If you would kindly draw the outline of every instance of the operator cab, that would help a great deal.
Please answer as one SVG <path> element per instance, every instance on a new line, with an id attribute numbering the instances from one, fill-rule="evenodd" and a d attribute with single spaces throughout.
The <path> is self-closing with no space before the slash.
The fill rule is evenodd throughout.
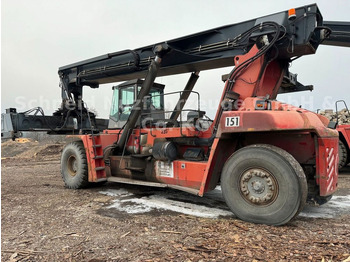
<path id="1" fill-rule="evenodd" d="M 121 84 L 113 87 L 113 95 L 111 108 L 108 127 L 109 129 L 114 128 L 121 128 L 124 126 L 130 115 L 132 107 L 133 107 L 143 84 L 144 80 L 140 79 L 136 79 L 134 80 L 128 81 Z M 153 120 L 157 120 L 164 119 L 164 85 L 156 83 L 154 83 L 148 96 L 147 96 L 140 102 L 139 106 L 141 106 L 141 117 L 137 120 L 137 125 L 140 125 L 142 119 L 146 118 L 150 118 Z"/>

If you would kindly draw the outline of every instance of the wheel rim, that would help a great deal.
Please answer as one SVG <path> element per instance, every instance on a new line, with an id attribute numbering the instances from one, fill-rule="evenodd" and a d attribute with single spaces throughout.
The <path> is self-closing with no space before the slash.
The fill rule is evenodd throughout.
<path id="1" fill-rule="evenodd" d="M 264 206 L 269 205 L 274 202 L 278 194 L 278 184 L 274 176 L 269 172 L 263 169 L 257 168 L 253 168 L 247 170 L 243 172 L 240 178 L 240 192 L 244 199 L 246 201 L 251 204 L 255 205 Z"/>
<path id="2" fill-rule="evenodd" d="M 68 171 L 69 175 L 74 177 L 77 173 L 78 169 L 78 162 L 75 156 L 74 155 L 70 155 L 67 161 L 67 163 Z"/>

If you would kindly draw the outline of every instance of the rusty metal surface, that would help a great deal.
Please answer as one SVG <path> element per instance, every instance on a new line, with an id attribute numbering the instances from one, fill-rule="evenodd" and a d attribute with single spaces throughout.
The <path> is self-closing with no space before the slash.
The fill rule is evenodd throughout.
<path id="1" fill-rule="evenodd" d="M 274 176 L 269 172 L 260 168 L 252 168 L 247 170 L 241 175 L 240 180 L 240 192 L 244 199 L 249 203 L 261 206 L 270 204 L 275 200 L 279 190 L 278 185 Z"/>

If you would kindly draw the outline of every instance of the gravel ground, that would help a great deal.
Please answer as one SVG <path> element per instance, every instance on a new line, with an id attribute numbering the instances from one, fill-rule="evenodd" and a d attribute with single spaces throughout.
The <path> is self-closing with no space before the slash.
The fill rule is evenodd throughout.
<path id="1" fill-rule="evenodd" d="M 224 212 L 228 210 L 217 195 L 210 195 L 200 198 L 169 189 L 157 189 L 109 183 L 101 187 L 95 187 L 84 190 L 66 190 L 60 176 L 59 157 L 63 144 L 22 143 L 6 142 L 2 143 L 1 216 L 2 261 L 163 261 L 350 261 L 350 205 L 335 205 L 336 209 L 327 210 L 331 216 L 323 216 L 327 209 L 319 207 L 320 216 L 310 217 L 310 207 L 293 221 L 284 226 L 277 227 L 247 223 L 230 216 L 221 215 L 208 217 L 172 208 L 168 209 L 151 209 L 144 212 L 128 212 L 129 202 L 138 203 L 146 199 L 165 198 L 172 200 L 169 206 L 174 206 L 176 202 L 191 203 L 183 209 L 193 210 L 199 206 L 202 214 L 213 208 L 218 208 Z M 340 174 L 339 183 L 338 198 L 350 196 L 350 166 Z M 116 200 L 131 196 L 139 201 L 119 201 L 116 209 Z"/>

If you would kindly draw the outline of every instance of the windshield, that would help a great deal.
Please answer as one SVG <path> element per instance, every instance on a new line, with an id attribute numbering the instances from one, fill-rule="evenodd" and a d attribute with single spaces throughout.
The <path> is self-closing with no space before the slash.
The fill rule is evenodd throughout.
<path id="1" fill-rule="evenodd" d="M 127 120 L 130 114 L 134 101 L 134 86 L 129 86 L 131 87 L 127 87 L 120 90 L 118 89 L 114 89 L 110 114 L 110 117 L 117 121 L 120 120 Z M 120 95 L 119 97 L 119 93 L 120 91 Z"/>
<path id="2" fill-rule="evenodd" d="M 132 107 L 134 103 L 134 86 L 129 86 L 131 87 L 127 87 L 120 90 L 121 94 L 120 92 L 121 99 L 119 108 L 120 116 L 120 120 L 122 121 L 126 121 L 128 118 L 131 112 Z"/>

